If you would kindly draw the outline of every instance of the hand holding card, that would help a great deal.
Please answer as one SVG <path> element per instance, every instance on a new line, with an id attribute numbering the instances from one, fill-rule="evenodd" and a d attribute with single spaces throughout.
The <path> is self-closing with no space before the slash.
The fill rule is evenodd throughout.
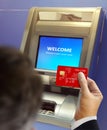
<path id="1" fill-rule="evenodd" d="M 58 66 L 57 70 L 56 79 L 56 86 L 64 87 L 75 88 L 80 88 L 80 86 L 78 80 L 78 74 L 79 72 L 83 72 L 86 78 L 87 78 L 88 74 L 88 68 L 77 67 L 63 66 Z"/>

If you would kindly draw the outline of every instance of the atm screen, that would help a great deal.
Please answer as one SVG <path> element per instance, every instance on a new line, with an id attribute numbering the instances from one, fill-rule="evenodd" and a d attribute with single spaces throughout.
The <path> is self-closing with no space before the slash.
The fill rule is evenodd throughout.
<path id="1" fill-rule="evenodd" d="M 56 71 L 57 70 L 57 66 L 59 65 L 68 66 L 73 66 L 78 67 L 80 63 L 81 56 L 83 44 L 83 38 L 66 37 L 47 36 L 40 36 L 39 39 L 38 50 L 36 62 L 35 67 L 36 69 L 40 69 Z"/>

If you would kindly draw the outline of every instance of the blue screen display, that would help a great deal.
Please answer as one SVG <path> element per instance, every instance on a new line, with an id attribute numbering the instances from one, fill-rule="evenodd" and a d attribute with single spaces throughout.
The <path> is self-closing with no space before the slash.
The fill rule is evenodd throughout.
<path id="1" fill-rule="evenodd" d="M 52 70 L 56 71 L 57 70 L 57 66 L 60 65 L 67 66 L 71 66 L 78 67 L 80 63 L 80 59 L 82 50 L 83 42 L 83 38 L 76 38 L 66 37 L 62 37 L 40 36 L 39 39 L 38 56 L 37 54 L 36 66 L 34 66 L 38 69 Z"/>

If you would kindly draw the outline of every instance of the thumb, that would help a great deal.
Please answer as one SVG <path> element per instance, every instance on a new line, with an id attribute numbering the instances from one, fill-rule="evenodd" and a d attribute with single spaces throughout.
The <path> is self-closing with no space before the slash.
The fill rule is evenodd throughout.
<path id="1" fill-rule="evenodd" d="M 78 75 L 78 79 L 81 89 L 81 93 L 85 93 L 84 94 L 89 92 L 88 85 L 85 75 L 81 72 L 79 72 Z"/>

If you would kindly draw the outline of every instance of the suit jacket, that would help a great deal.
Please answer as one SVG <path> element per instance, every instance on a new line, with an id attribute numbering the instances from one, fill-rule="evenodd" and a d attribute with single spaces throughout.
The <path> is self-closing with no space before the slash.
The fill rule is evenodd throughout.
<path id="1" fill-rule="evenodd" d="M 86 122 L 81 125 L 74 130 L 100 130 L 98 125 L 97 120 L 93 120 Z"/>

